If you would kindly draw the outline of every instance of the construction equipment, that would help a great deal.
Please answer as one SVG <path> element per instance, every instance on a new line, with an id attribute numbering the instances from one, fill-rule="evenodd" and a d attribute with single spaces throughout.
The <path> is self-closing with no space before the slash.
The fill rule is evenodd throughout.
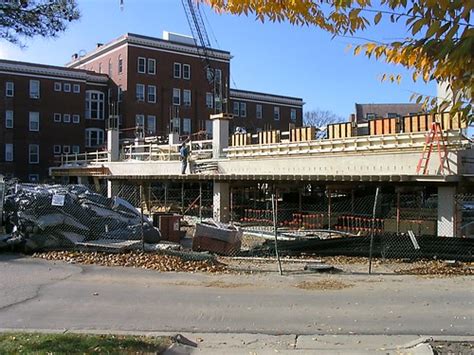
<path id="1" fill-rule="evenodd" d="M 438 122 L 433 122 L 429 131 L 426 136 L 426 138 L 423 150 L 422 155 L 418 163 L 416 173 L 419 174 L 421 170 L 423 175 L 427 175 L 428 168 L 431 155 L 434 145 L 436 145 L 438 152 L 439 159 L 440 163 L 439 170 L 445 176 L 445 165 L 449 174 L 451 172 L 449 164 L 448 154 L 447 149 L 445 136 L 440 123 Z"/>

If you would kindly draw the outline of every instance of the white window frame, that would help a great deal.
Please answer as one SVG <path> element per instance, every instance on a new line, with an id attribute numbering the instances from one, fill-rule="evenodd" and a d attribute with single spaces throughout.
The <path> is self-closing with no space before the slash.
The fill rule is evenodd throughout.
<path id="1" fill-rule="evenodd" d="M 273 117 L 275 121 L 279 121 L 280 119 L 280 107 L 278 106 L 274 106 L 273 113 Z"/>
<path id="2" fill-rule="evenodd" d="M 151 75 L 155 75 L 156 73 L 156 59 L 152 58 L 148 58 L 147 61 L 147 73 Z"/>
<path id="3" fill-rule="evenodd" d="M 190 80 L 191 78 L 191 66 L 188 64 L 183 64 L 182 67 L 182 78 L 186 80 Z M 187 72 L 187 76 L 186 74 Z"/>
<path id="4" fill-rule="evenodd" d="M 154 115 L 149 115 L 147 116 L 146 125 L 146 129 L 148 133 L 153 135 L 156 134 L 156 116 Z M 151 124 L 149 123 L 154 122 Z M 149 127 L 152 126 L 152 128 Z"/>
<path id="5" fill-rule="evenodd" d="M 368 120 L 377 118 L 376 117 L 376 114 L 374 113 L 366 113 L 366 117 L 364 117 Z"/>
<path id="6" fill-rule="evenodd" d="M 28 160 L 29 164 L 39 164 L 40 156 L 40 148 L 38 144 L 29 144 L 28 149 Z M 36 159 L 34 160 L 32 159 L 32 155 L 36 155 Z M 36 148 L 36 152 L 32 152 L 33 147 L 34 148 Z"/>
<path id="7" fill-rule="evenodd" d="M 138 57 L 137 62 L 137 72 L 140 73 L 146 73 L 146 58 L 144 57 Z M 141 70 L 141 61 L 143 65 L 143 70 Z"/>
<path id="8" fill-rule="evenodd" d="M 69 83 L 64 83 L 63 86 L 63 91 L 65 92 L 69 92 L 67 93 L 71 92 L 71 84 Z"/>
<path id="9" fill-rule="evenodd" d="M 296 122 L 297 116 L 297 112 L 295 108 L 291 108 L 290 111 L 290 121 L 292 122 Z"/>
<path id="10" fill-rule="evenodd" d="M 118 57 L 118 74 L 122 74 L 123 70 L 123 59 L 121 53 Z"/>
<path id="11" fill-rule="evenodd" d="M 78 124 L 79 122 L 80 124 L 80 115 L 78 114 L 73 114 L 72 117 L 72 123 Z"/>
<path id="12" fill-rule="evenodd" d="M 192 123 L 191 118 L 183 118 L 183 122 L 182 131 L 183 134 L 191 134 L 192 132 Z M 186 129 L 187 128 L 189 129 Z"/>
<path id="13" fill-rule="evenodd" d="M 72 145 L 72 153 L 75 154 L 79 154 L 80 152 L 80 146 L 78 145 Z"/>
<path id="14" fill-rule="evenodd" d="M 61 147 L 62 149 L 62 146 L 60 145 L 53 145 L 53 154 L 56 155 L 60 155 L 62 151 Z"/>
<path id="15" fill-rule="evenodd" d="M 29 82 L 29 97 L 35 99 L 39 99 L 40 97 L 40 81 L 38 80 L 32 80 L 32 78 Z M 37 87 L 37 92 L 35 89 L 34 91 L 36 85 Z"/>
<path id="16" fill-rule="evenodd" d="M 180 79 L 182 74 L 182 64 L 177 62 L 174 62 L 173 65 L 173 78 Z"/>
<path id="17" fill-rule="evenodd" d="M 35 183 L 33 182 L 39 182 L 39 174 L 29 174 L 28 177 L 29 182 Z"/>
<path id="18" fill-rule="evenodd" d="M 80 93 L 80 84 L 74 84 L 73 87 L 73 93 Z"/>
<path id="19" fill-rule="evenodd" d="M 148 85 L 147 88 L 147 102 L 152 103 L 156 103 L 156 86 L 154 85 Z"/>
<path id="20" fill-rule="evenodd" d="M 10 81 L 7 81 L 5 84 L 5 96 L 8 97 L 14 97 L 14 90 L 15 92 L 14 86 L 15 88 L 14 82 Z"/>
<path id="21" fill-rule="evenodd" d="M 145 85 L 143 84 L 136 84 L 136 100 L 140 102 L 144 102 L 145 100 Z"/>
<path id="22" fill-rule="evenodd" d="M 10 128 L 14 128 L 14 111 L 12 110 L 6 110 L 5 113 L 5 128 L 12 129 Z"/>
<path id="23" fill-rule="evenodd" d="M 86 90 L 86 103 L 85 118 L 87 119 L 100 120 L 104 120 L 105 112 L 105 95 L 103 92 L 95 90 Z M 92 111 L 93 105 L 97 105 L 96 112 L 97 110 L 97 117 L 92 117 Z M 97 95 L 97 97 L 93 98 L 94 95 Z"/>
<path id="24" fill-rule="evenodd" d="M 13 143 L 6 143 L 4 147 L 5 147 L 5 162 L 13 162 L 14 160 L 14 147 Z"/>
<path id="25" fill-rule="evenodd" d="M 263 117 L 263 105 L 261 104 L 256 104 L 256 118 L 258 119 L 262 119 Z"/>
<path id="26" fill-rule="evenodd" d="M 206 107 L 210 109 L 212 109 L 214 106 L 214 101 L 213 103 L 214 97 L 212 93 L 213 92 L 206 92 Z"/>
<path id="27" fill-rule="evenodd" d="M 62 150 L 64 154 L 69 154 L 70 152 L 70 146 L 68 145 L 64 145 L 62 148 Z"/>
<path id="28" fill-rule="evenodd" d="M 244 117 L 243 118 L 247 117 L 247 103 L 245 102 L 241 102 L 240 105 L 240 117 Z"/>
<path id="29" fill-rule="evenodd" d="M 104 143 L 104 130 L 99 128 L 86 128 L 85 131 L 85 140 L 86 138 L 85 144 L 86 148 L 90 148 L 98 146 Z M 92 133 L 97 133 L 97 144 L 93 145 L 91 140 L 92 136 Z"/>
<path id="30" fill-rule="evenodd" d="M 173 88 L 173 91 L 172 102 L 174 106 L 180 106 L 181 104 L 181 89 L 177 88 Z"/>
<path id="31" fill-rule="evenodd" d="M 184 89 L 183 92 L 183 105 L 189 107 L 191 106 L 192 102 L 192 95 L 191 90 Z"/>
<path id="32" fill-rule="evenodd" d="M 53 121 L 58 123 L 62 121 L 62 117 L 61 113 L 54 113 L 54 117 Z"/>
<path id="33" fill-rule="evenodd" d="M 145 115 L 143 114 L 136 114 L 135 117 L 135 127 L 138 127 L 145 128 Z"/>
<path id="34" fill-rule="evenodd" d="M 60 82 L 54 82 L 54 91 L 57 92 L 61 92 L 62 90 L 62 83 Z"/>
<path id="35" fill-rule="evenodd" d="M 29 131 L 34 132 L 39 132 L 40 128 L 40 121 L 39 112 L 29 112 Z M 36 128 L 35 126 L 36 123 Z"/>
<path id="36" fill-rule="evenodd" d="M 237 117 L 241 116 L 240 115 L 240 102 L 233 102 L 233 115 Z"/>
<path id="37" fill-rule="evenodd" d="M 69 114 L 63 114 L 63 122 L 66 123 L 71 123 L 71 115 Z"/>

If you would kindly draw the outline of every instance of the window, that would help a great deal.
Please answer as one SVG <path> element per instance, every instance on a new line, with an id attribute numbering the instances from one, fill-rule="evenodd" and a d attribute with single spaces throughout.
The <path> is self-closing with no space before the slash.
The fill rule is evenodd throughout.
<path id="1" fill-rule="evenodd" d="M 235 116 L 239 116 L 240 112 L 240 106 L 239 102 L 234 102 L 233 105 L 233 113 Z"/>
<path id="2" fill-rule="evenodd" d="M 39 131 L 39 112 L 29 112 L 29 131 Z"/>
<path id="3" fill-rule="evenodd" d="M 186 106 L 191 106 L 191 90 L 183 90 L 183 104 Z"/>
<path id="4" fill-rule="evenodd" d="M 54 122 L 61 122 L 61 114 L 59 113 L 54 113 Z"/>
<path id="5" fill-rule="evenodd" d="M 296 109 L 292 108 L 290 112 L 290 120 L 294 122 L 296 121 L 297 116 Z"/>
<path id="6" fill-rule="evenodd" d="M 14 156 L 13 145 L 14 144 L 8 143 L 6 144 L 5 145 L 5 160 L 6 162 L 10 162 L 14 160 Z"/>
<path id="7" fill-rule="evenodd" d="M 71 118 L 70 114 L 63 114 L 63 122 L 65 123 L 69 123 L 71 122 Z"/>
<path id="8" fill-rule="evenodd" d="M 145 101 L 145 85 L 141 84 L 136 84 L 136 97 L 137 101 Z"/>
<path id="9" fill-rule="evenodd" d="M 120 84 L 117 89 L 118 90 L 117 95 L 117 102 L 122 102 L 123 96 L 123 92 L 122 87 Z"/>
<path id="10" fill-rule="evenodd" d="M 189 118 L 184 118 L 183 121 L 183 128 L 182 133 L 185 134 L 190 134 L 191 132 L 191 119 Z"/>
<path id="11" fill-rule="evenodd" d="M 148 58 L 147 64 L 148 68 L 148 74 L 150 74 L 154 75 L 156 72 L 156 60 L 151 58 Z"/>
<path id="12" fill-rule="evenodd" d="M 178 88 L 174 88 L 173 91 L 173 105 L 180 105 L 181 95 L 181 90 Z"/>
<path id="13" fill-rule="evenodd" d="M 144 120 L 144 115 L 142 114 L 137 114 L 136 117 L 136 122 L 135 126 L 137 127 L 144 128 L 145 123 Z"/>
<path id="14" fill-rule="evenodd" d="M 397 118 L 398 116 L 398 114 L 396 113 L 387 113 L 387 118 Z"/>
<path id="15" fill-rule="evenodd" d="M 215 78 L 216 82 L 221 82 L 222 78 L 222 73 L 221 69 L 215 69 Z"/>
<path id="16" fill-rule="evenodd" d="M 276 106 L 274 108 L 274 120 L 280 120 L 280 107 Z"/>
<path id="17" fill-rule="evenodd" d="M 39 145 L 37 144 L 30 144 L 29 147 L 29 163 L 32 164 L 38 164 L 39 162 Z"/>
<path id="18" fill-rule="evenodd" d="M 72 148 L 72 153 L 77 154 L 80 152 L 80 146 L 78 145 L 73 145 Z"/>
<path id="19" fill-rule="evenodd" d="M 213 124 L 212 120 L 206 120 L 205 123 L 206 133 L 210 135 L 212 135 L 213 131 Z"/>
<path id="20" fill-rule="evenodd" d="M 73 92 L 76 93 L 80 93 L 80 85 L 78 84 L 74 84 L 73 87 Z"/>
<path id="21" fill-rule="evenodd" d="M 12 82 L 6 82 L 5 85 L 5 92 L 7 97 L 13 97 L 14 95 L 14 83 Z"/>
<path id="22" fill-rule="evenodd" d="M 138 73 L 145 73 L 146 71 L 146 58 L 140 57 L 138 57 L 138 64 L 137 69 Z"/>
<path id="23" fill-rule="evenodd" d="M 174 63 L 173 76 L 175 78 L 181 78 L 181 64 L 179 63 Z"/>
<path id="24" fill-rule="evenodd" d="M 96 128 L 88 128 L 85 130 L 86 134 L 86 139 L 85 146 L 89 148 L 91 147 L 95 147 L 100 145 L 103 144 L 104 140 L 104 132 L 102 129 Z"/>
<path id="25" fill-rule="evenodd" d="M 37 80 L 30 80 L 29 85 L 30 98 L 34 98 L 36 99 L 40 97 L 40 82 Z"/>
<path id="26" fill-rule="evenodd" d="M 71 84 L 69 83 L 64 83 L 63 86 L 63 91 L 66 92 L 71 92 Z"/>
<path id="27" fill-rule="evenodd" d="M 54 91 L 59 92 L 62 90 L 62 84 L 59 82 L 55 82 L 54 85 Z"/>
<path id="28" fill-rule="evenodd" d="M 207 67 L 206 74 L 207 79 L 210 83 L 212 81 L 214 77 L 214 73 L 212 69 L 213 68 Z"/>
<path id="29" fill-rule="evenodd" d="M 153 135 L 156 133 L 156 116 L 152 115 L 148 115 L 150 116 L 147 116 L 147 130 L 148 134 Z"/>
<path id="30" fill-rule="evenodd" d="M 14 115 L 12 110 L 6 110 L 5 113 L 5 128 L 14 128 Z"/>
<path id="31" fill-rule="evenodd" d="M 111 59 L 109 59 L 108 66 L 108 75 L 111 76 L 112 76 L 112 70 L 113 68 Z"/>
<path id="32" fill-rule="evenodd" d="M 152 85 L 148 85 L 147 90 L 148 88 L 147 95 L 147 101 L 151 103 L 155 103 L 156 101 L 156 86 Z"/>
<path id="33" fill-rule="evenodd" d="M 72 122 L 78 124 L 76 123 L 80 123 L 80 115 L 76 114 L 72 115 Z"/>
<path id="34" fill-rule="evenodd" d="M 123 60 L 121 55 L 119 55 L 118 60 L 118 72 L 120 75 L 123 71 Z"/>
<path id="35" fill-rule="evenodd" d="M 190 80 L 191 76 L 191 68 L 189 64 L 183 64 L 183 79 Z"/>
<path id="36" fill-rule="evenodd" d="M 62 149 L 63 149 L 63 153 L 65 154 L 69 154 L 70 152 L 70 146 L 68 145 L 64 145 Z"/>
<path id="37" fill-rule="evenodd" d="M 366 115 L 366 119 L 375 119 L 376 117 L 375 113 L 367 113 Z"/>
<path id="38" fill-rule="evenodd" d="M 213 94 L 209 92 L 207 92 L 206 95 L 206 107 L 209 108 L 213 108 Z"/>
<path id="39" fill-rule="evenodd" d="M 104 93 L 99 91 L 86 91 L 86 119 L 97 119 L 104 120 Z"/>
<path id="40" fill-rule="evenodd" d="M 247 117 L 247 114 L 246 103 L 242 102 L 241 104 L 240 102 L 240 116 L 243 117 Z"/>
<path id="41" fill-rule="evenodd" d="M 53 147 L 53 151 L 55 155 L 61 154 L 61 145 L 54 145 Z"/>
<path id="42" fill-rule="evenodd" d="M 30 182 L 34 183 L 39 181 L 39 174 L 29 174 L 28 176 L 29 182 Z"/>
<path id="43" fill-rule="evenodd" d="M 256 118 L 258 119 L 262 119 L 263 115 L 263 111 L 262 106 L 261 104 L 256 104 Z"/>

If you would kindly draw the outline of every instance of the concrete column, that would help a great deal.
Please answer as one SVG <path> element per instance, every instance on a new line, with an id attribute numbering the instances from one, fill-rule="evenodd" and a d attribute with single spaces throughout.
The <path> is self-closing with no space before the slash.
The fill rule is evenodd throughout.
<path id="1" fill-rule="evenodd" d="M 108 161 L 111 162 L 115 161 L 119 161 L 119 153 L 120 151 L 119 140 L 118 117 L 119 116 L 111 116 L 109 118 L 107 130 L 107 143 Z"/>
<path id="2" fill-rule="evenodd" d="M 228 147 L 229 137 L 229 121 L 233 118 L 233 114 L 221 113 L 219 114 L 211 115 L 210 118 L 212 120 L 213 128 L 213 158 L 216 159 L 220 158 L 224 156 L 223 150 Z"/>
<path id="3" fill-rule="evenodd" d="M 180 143 L 179 140 L 179 133 L 175 132 L 171 132 L 170 134 L 169 132 L 169 145 L 178 145 Z"/>
<path id="4" fill-rule="evenodd" d="M 439 186 L 438 189 L 438 211 L 437 232 L 438 236 L 451 237 L 455 236 L 455 199 L 456 187 L 452 186 Z"/>
<path id="5" fill-rule="evenodd" d="M 107 197 L 110 198 L 117 196 L 119 189 L 119 184 L 117 181 L 111 180 L 107 180 Z"/>
<path id="6" fill-rule="evenodd" d="M 230 193 L 230 184 L 226 182 L 214 182 L 213 187 L 213 217 L 215 221 L 226 223 L 229 222 L 229 215 Z"/>

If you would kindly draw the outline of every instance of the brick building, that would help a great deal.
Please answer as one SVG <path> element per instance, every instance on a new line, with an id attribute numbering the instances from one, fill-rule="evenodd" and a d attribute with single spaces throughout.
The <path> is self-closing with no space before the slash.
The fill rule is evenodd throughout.
<path id="1" fill-rule="evenodd" d="M 132 34 L 126 34 L 106 44 L 97 44 L 95 50 L 80 56 L 75 53 L 66 67 L 61 67 L 0 60 L 0 173 L 18 177 L 23 180 L 45 180 L 48 176 L 48 168 L 54 165 L 60 154 L 81 152 L 103 146 L 105 138 L 105 118 L 110 114 L 118 114 L 120 118 L 121 138 L 133 138 L 138 133 L 147 136 L 165 136 L 174 131 L 186 136 L 200 131 L 213 132 L 209 115 L 220 111 L 234 113 L 235 119 L 231 128 L 243 125 L 250 133 L 263 129 L 288 129 L 290 123 L 301 126 L 303 99 L 248 91 L 229 89 L 230 63 L 232 57 L 230 52 L 214 49 L 206 50 L 209 60 L 203 60 L 203 49 L 196 47 L 192 38 L 165 32 L 162 39 Z"/>
<path id="2" fill-rule="evenodd" d="M 104 119 L 107 114 L 105 105 L 109 78 L 106 76 L 83 70 L 72 70 L 68 68 L 10 61 L 0 60 L 0 143 L 0 173 L 7 176 L 15 176 L 25 180 L 36 181 L 48 177 L 48 168 L 55 164 L 55 158 L 64 153 L 74 153 L 82 151 L 87 147 L 93 148 L 103 143 L 104 135 Z"/>

